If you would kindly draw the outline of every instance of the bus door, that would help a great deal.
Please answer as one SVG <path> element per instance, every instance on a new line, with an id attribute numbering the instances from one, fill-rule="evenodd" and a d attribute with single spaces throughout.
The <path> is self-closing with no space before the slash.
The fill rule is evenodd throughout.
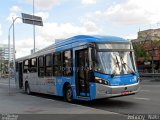
<path id="1" fill-rule="evenodd" d="M 18 76 L 19 76 L 18 80 L 19 78 L 19 88 L 21 89 L 23 86 L 23 67 L 22 62 L 17 64 L 19 64 L 18 68 L 19 66 Z"/>
<path id="2" fill-rule="evenodd" d="M 83 50 L 78 50 L 75 52 L 76 56 L 75 54 L 76 58 L 76 86 L 77 94 L 78 96 L 89 97 L 89 81 L 87 80 L 88 70 L 89 65 L 88 54 L 88 49 L 81 49 Z"/>

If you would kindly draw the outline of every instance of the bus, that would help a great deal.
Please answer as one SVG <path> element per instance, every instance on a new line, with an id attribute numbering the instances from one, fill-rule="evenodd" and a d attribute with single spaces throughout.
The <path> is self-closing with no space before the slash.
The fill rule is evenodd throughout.
<path id="1" fill-rule="evenodd" d="M 132 95 L 138 92 L 140 88 L 139 82 L 139 76 L 136 68 L 134 51 L 131 42 L 125 39 L 113 36 L 96 36 L 82 35 L 78 35 L 73 37 L 61 40 L 56 40 L 54 44 L 51 45 L 28 56 L 16 59 L 16 64 L 17 86 L 21 89 L 25 90 L 26 94 L 30 94 L 33 92 L 53 95 L 60 96 L 64 97 L 64 101 L 71 102 L 74 100 L 84 100 L 88 101 L 96 99 L 107 98 L 122 96 Z"/>

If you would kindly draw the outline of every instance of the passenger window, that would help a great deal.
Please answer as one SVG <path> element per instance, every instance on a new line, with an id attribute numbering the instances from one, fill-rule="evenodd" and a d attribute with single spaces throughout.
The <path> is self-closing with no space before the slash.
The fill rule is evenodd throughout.
<path id="1" fill-rule="evenodd" d="M 25 60 L 23 63 L 23 71 L 24 73 L 28 73 L 30 70 L 30 63 L 29 65 L 30 61 L 29 60 Z"/>
<path id="2" fill-rule="evenodd" d="M 45 75 L 48 76 L 52 76 L 53 71 L 52 73 L 53 70 L 52 69 L 52 64 L 53 66 L 52 61 L 52 55 L 50 54 L 51 55 L 46 55 L 45 60 L 45 64 L 46 68 L 45 66 L 46 71 L 45 69 Z"/>
<path id="3" fill-rule="evenodd" d="M 53 76 L 61 76 L 62 74 L 62 66 L 61 57 L 61 53 L 55 53 L 53 56 Z"/>
<path id="4" fill-rule="evenodd" d="M 44 57 L 42 56 L 38 58 L 38 76 L 40 77 L 44 77 L 45 73 L 44 62 Z"/>
<path id="5" fill-rule="evenodd" d="M 31 59 L 31 65 L 32 67 L 36 67 L 37 65 L 37 60 L 38 59 L 35 58 Z"/>
<path id="6" fill-rule="evenodd" d="M 68 51 L 63 52 L 63 75 L 66 76 L 72 76 L 72 51 L 70 50 L 66 50 Z"/>
<path id="7" fill-rule="evenodd" d="M 33 72 L 37 72 L 37 58 L 32 58 L 31 61 L 31 65 L 30 72 L 35 73 Z"/>

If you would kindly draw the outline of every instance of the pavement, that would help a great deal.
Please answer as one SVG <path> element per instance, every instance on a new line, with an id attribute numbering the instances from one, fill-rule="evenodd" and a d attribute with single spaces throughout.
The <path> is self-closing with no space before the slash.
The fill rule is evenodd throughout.
<path id="1" fill-rule="evenodd" d="M 13 80 L 10 81 L 12 81 L 11 84 L 10 93 L 9 95 L 8 88 L 8 81 L 2 80 L 1 78 L 0 83 L 0 113 L 7 113 L 30 114 L 114 114 L 114 113 L 102 110 L 98 110 L 98 109 L 74 104 L 63 102 L 63 98 L 59 97 L 46 95 L 38 94 L 28 95 L 26 94 L 22 91 L 20 91 L 16 88 Z M 43 97 L 44 96 L 48 96 L 50 99 Z"/>

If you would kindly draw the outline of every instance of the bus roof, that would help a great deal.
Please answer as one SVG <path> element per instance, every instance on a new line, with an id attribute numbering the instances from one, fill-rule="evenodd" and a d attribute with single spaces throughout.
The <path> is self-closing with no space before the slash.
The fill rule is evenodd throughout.
<path id="1" fill-rule="evenodd" d="M 96 36 L 82 35 L 78 35 L 70 38 L 60 40 L 56 40 L 55 43 L 56 44 L 53 44 L 43 49 L 38 51 L 31 55 L 21 58 L 17 59 L 17 61 L 38 56 L 45 54 L 51 53 L 52 52 L 59 51 L 75 47 L 86 44 L 86 43 L 95 42 L 93 43 L 102 42 L 120 42 L 118 43 L 130 42 L 127 40 L 119 37 L 111 36 Z"/>
<path id="2" fill-rule="evenodd" d="M 76 42 L 87 42 L 85 43 L 92 42 L 96 42 L 94 43 L 99 42 L 128 42 L 128 40 L 118 37 L 112 36 L 97 36 L 99 35 L 95 36 L 83 35 L 78 35 L 67 39 L 61 40 L 57 40 L 55 41 L 55 45 L 56 47 L 59 46 L 66 44 L 68 44 Z"/>

